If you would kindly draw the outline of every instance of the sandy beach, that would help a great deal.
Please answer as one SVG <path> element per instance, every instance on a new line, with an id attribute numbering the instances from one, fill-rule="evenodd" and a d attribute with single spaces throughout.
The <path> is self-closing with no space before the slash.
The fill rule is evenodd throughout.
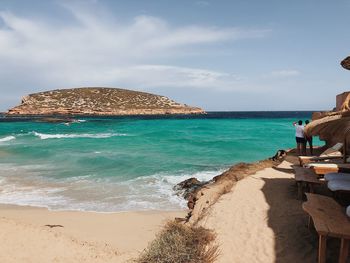
<path id="1" fill-rule="evenodd" d="M 185 211 L 167 212 L 161 212 L 157 211 L 149 212 L 94 213 L 90 212 L 56 211 L 50 211 L 40 208 L 0 205 L 0 238 L 1 242 L 0 251 L 0 262 L 31 262 L 35 263 L 44 262 L 125 262 L 137 256 L 155 236 L 157 232 L 166 221 L 185 215 Z"/>
<path id="2" fill-rule="evenodd" d="M 307 215 L 302 209 L 302 202 L 297 199 L 293 176 L 292 163 L 285 161 L 275 168 L 267 168 L 238 182 L 229 193 L 224 195 L 211 207 L 206 215 L 199 223 L 203 226 L 214 230 L 217 234 L 217 240 L 221 252 L 217 262 L 225 263 L 234 262 L 315 262 L 317 254 L 317 238 L 307 229 Z"/>

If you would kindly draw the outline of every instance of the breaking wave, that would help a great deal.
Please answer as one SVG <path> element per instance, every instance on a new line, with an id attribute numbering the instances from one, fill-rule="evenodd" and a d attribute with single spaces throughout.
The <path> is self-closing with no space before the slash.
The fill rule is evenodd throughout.
<path id="1" fill-rule="evenodd" d="M 0 138 L 0 142 L 4 142 L 9 141 L 16 139 L 15 136 L 7 136 L 3 138 Z"/>
<path id="2" fill-rule="evenodd" d="M 51 210 L 71 210 L 105 212 L 136 211 L 149 210 L 176 210 L 186 208 L 186 201 L 182 196 L 178 196 L 172 188 L 178 183 L 191 177 L 195 177 L 202 181 L 208 181 L 218 174 L 222 171 L 207 171 L 178 175 L 174 174 L 162 173 L 121 181 L 110 178 L 96 178 L 89 176 L 79 176 L 57 180 L 52 178 L 48 179 L 37 173 L 38 168 L 44 168 L 46 167 L 16 166 L 16 169 L 10 171 L 10 175 L 0 176 L 0 203 L 20 205 L 28 205 L 32 206 L 45 207 Z M 0 166 L 0 170 L 7 169 L 12 166 L 10 164 L 6 166 Z M 25 178 L 23 178 L 22 174 L 26 174 Z"/>
<path id="3" fill-rule="evenodd" d="M 47 139 L 51 139 L 70 138 L 98 138 L 96 139 L 103 138 L 107 138 L 119 136 L 126 136 L 126 134 L 116 133 L 108 133 L 90 134 L 86 133 L 82 134 L 49 134 L 39 133 L 34 131 L 33 134 L 43 140 Z"/>

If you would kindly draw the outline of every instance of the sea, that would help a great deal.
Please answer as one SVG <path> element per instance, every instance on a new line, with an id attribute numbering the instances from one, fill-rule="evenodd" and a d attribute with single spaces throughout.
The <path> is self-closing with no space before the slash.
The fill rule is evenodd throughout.
<path id="1" fill-rule="evenodd" d="M 139 211 L 150 210 L 178 210 L 186 207 L 186 201 L 172 189 L 176 184 L 188 178 L 193 177 L 206 182 L 238 162 L 253 162 L 271 157 L 280 149 L 287 149 L 295 146 L 295 132 L 292 122 L 311 118 L 311 112 L 209 112 L 205 115 L 147 116 L 115 117 L 76 117 L 74 122 L 46 122 L 36 118 L 11 118 L 0 116 L 0 203 L 44 207 L 53 210 L 71 210 L 105 212 Z M 323 145 L 316 137 L 315 144 Z"/>

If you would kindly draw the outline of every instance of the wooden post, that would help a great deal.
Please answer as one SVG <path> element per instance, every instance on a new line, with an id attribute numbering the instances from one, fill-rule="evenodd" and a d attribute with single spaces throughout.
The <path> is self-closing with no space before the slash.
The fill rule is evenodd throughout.
<path id="1" fill-rule="evenodd" d="M 303 199 L 303 190 L 302 187 L 303 189 L 302 182 L 297 182 L 298 190 L 298 199 L 301 200 Z"/>
<path id="2" fill-rule="evenodd" d="M 341 240 L 341 244 L 339 258 L 339 263 L 346 263 L 346 262 L 348 255 L 349 244 L 349 240 L 342 238 Z"/>
<path id="3" fill-rule="evenodd" d="M 312 229 L 313 223 L 311 216 L 309 214 L 308 223 L 308 228 L 310 231 L 311 227 Z"/>
<path id="4" fill-rule="evenodd" d="M 347 143 L 346 134 L 344 138 L 343 149 L 343 162 L 346 163 L 347 155 Z"/>
<path id="5" fill-rule="evenodd" d="M 310 193 L 314 193 L 314 187 L 312 183 L 309 183 L 309 189 Z"/>
<path id="6" fill-rule="evenodd" d="M 326 245 L 327 237 L 322 235 L 319 235 L 319 244 L 318 259 L 318 263 L 326 263 Z"/>

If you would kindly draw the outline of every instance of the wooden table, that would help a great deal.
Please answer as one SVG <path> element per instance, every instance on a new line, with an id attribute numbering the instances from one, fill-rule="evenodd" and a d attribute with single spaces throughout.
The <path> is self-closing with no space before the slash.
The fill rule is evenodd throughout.
<path id="1" fill-rule="evenodd" d="M 341 239 L 341 246 L 339 256 L 339 263 L 345 263 L 348 256 L 349 243 L 350 237 L 350 222 L 348 218 L 345 213 L 344 209 L 332 198 L 325 196 L 308 193 L 307 196 L 307 201 L 303 203 L 303 208 L 310 216 L 314 224 L 315 228 L 319 235 L 319 240 L 318 263 L 326 263 L 326 245 L 327 237 L 333 237 Z"/>

